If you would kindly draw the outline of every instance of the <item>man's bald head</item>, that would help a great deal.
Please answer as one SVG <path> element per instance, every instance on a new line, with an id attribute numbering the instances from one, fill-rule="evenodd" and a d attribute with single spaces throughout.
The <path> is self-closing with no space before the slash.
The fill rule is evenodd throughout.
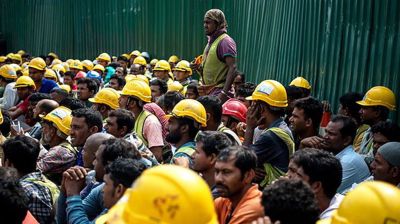
<path id="1" fill-rule="evenodd" d="M 88 168 L 93 169 L 93 165 L 92 164 L 95 158 L 95 154 L 100 145 L 106 140 L 115 137 L 110 134 L 106 133 L 95 133 L 88 137 L 84 145 L 82 153 L 83 157 L 84 168 Z"/>
<path id="2" fill-rule="evenodd" d="M 56 101 L 49 99 L 41 99 L 36 105 L 33 112 L 34 112 L 34 118 L 37 118 L 39 114 L 45 115 L 47 114 L 56 108 L 60 106 L 59 105 Z"/>

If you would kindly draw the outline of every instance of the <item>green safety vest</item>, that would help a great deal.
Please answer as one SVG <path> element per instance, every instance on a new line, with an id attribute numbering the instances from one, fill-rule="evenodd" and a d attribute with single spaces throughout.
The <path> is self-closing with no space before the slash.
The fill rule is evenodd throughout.
<path id="1" fill-rule="evenodd" d="M 206 54 L 206 51 L 209 45 L 206 46 L 203 53 L 203 60 L 202 64 L 203 68 L 202 81 L 204 85 L 215 85 L 218 87 L 223 87 L 225 82 L 227 73 L 229 68 L 228 67 L 224 62 L 220 61 L 217 55 L 217 49 L 218 45 L 221 41 L 221 40 L 227 36 L 227 34 L 222 34 L 212 43 L 210 48 L 209 49 L 208 54 Z"/>
<path id="2" fill-rule="evenodd" d="M 263 166 L 264 169 L 266 174 L 264 179 L 260 184 L 261 187 L 265 187 L 265 186 L 270 184 L 277 179 L 282 176 L 285 175 L 285 172 L 273 166 L 269 163 L 264 163 Z M 282 129 L 277 127 L 273 127 L 264 131 L 271 131 L 275 134 L 282 140 L 283 140 L 287 147 L 289 151 L 289 157 L 294 154 L 295 148 L 295 144 L 291 136 L 286 132 Z"/>
<path id="3" fill-rule="evenodd" d="M 37 184 L 41 186 L 43 186 L 49 189 L 52 199 L 52 204 L 54 205 L 56 202 L 59 196 L 59 190 L 57 186 L 43 175 L 43 180 L 40 180 L 32 178 L 27 178 L 23 180 L 25 181 Z"/>
<path id="4" fill-rule="evenodd" d="M 147 117 L 151 115 L 151 113 L 145 110 L 143 110 L 136 119 L 135 122 L 134 126 L 134 130 L 137 135 L 142 141 L 146 146 L 147 148 L 148 146 L 148 142 L 146 138 L 144 136 L 144 132 L 143 132 L 145 120 L 147 119 Z"/>

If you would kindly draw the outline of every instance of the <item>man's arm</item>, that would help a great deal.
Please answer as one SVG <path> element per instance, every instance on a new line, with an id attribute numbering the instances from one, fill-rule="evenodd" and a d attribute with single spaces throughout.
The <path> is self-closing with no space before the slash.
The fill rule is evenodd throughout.
<path id="1" fill-rule="evenodd" d="M 227 56 L 223 59 L 225 59 L 225 62 L 229 68 L 228 71 L 225 84 L 223 88 L 223 92 L 225 93 L 220 93 L 219 98 L 220 98 L 222 102 L 224 102 L 229 99 L 228 98 L 227 94 L 231 89 L 235 77 L 236 69 L 236 60 L 234 57 L 230 56 Z"/>

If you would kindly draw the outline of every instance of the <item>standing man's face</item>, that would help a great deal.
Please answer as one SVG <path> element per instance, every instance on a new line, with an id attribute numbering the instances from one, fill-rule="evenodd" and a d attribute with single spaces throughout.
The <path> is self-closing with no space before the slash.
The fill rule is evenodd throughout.
<path id="1" fill-rule="evenodd" d="M 208 18 L 204 18 L 203 25 L 204 25 L 205 33 L 205 34 L 209 36 L 213 34 L 217 29 L 217 23 L 215 21 Z"/>

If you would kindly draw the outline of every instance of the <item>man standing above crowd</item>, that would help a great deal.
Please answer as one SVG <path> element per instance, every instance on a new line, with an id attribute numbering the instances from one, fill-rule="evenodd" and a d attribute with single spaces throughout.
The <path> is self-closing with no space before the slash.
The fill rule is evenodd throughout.
<path id="1" fill-rule="evenodd" d="M 228 99 L 228 94 L 231 89 L 235 74 L 236 66 L 236 57 L 237 53 L 235 41 L 227 34 L 227 22 L 224 13 L 218 9 L 212 9 L 207 11 L 204 17 L 204 26 L 205 32 L 208 37 L 208 42 L 203 54 L 202 68 L 200 70 L 201 80 L 202 78 L 202 84 L 199 88 L 200 95 L 218 95 L 220 99 L 224 102 Z"/>

